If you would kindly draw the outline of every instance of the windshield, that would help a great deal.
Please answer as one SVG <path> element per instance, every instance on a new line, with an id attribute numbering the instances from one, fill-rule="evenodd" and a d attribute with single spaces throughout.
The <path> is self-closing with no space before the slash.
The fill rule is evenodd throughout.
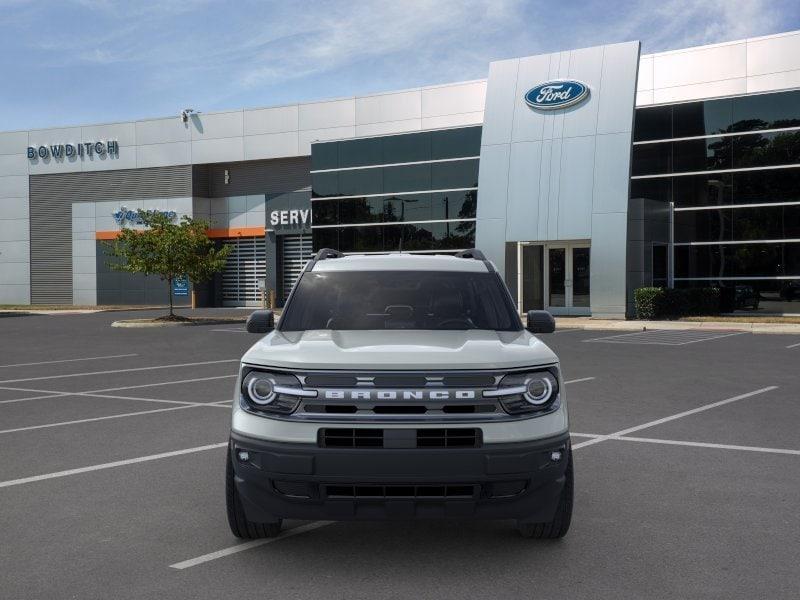
<path id="1" fill-rule="evenodd" d="M 354 330 L 463 330 L 474 329 L 504 331 L 521 331 L 521 323 L 504 285 L 496 273 L 419 271 L 336 271 L 332 272 L 307 272 L 300 278 L 280 321 L 279 329 L 283 331 L 299 331 L 319 329 Z"/>

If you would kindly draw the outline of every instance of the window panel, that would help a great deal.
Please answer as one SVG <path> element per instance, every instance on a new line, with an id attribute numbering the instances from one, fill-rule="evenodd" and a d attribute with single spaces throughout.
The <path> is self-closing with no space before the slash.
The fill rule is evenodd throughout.
<path id="1" fill-rule="evenodd" d="M 674 172 L 683 172 L 728 169 L 732 168 L 731 137 L 723 138 L 710 138 L 672 142 Z"/>
<path id="2" fill-rule="evenodd" d="M 723 99 L 700 102 L 692 102 L 673 105 L 673 137 L 683 137 L 700 136 L 728 132 L 732 122 L 732 99 Z"/>
<path id="3" fill-rule="evenodd" d="M 734 156 L 733 167 L 740 168 L 792 164 L 800 164 L 800 130 L 791 132 L 783 132 L 745 135 L 732 137 Z"/>
<path id="4" fill-rule="evenodd" d="M 437 163 L 431 164 L 431 189 L 465 188 L 478 186 L 478 159 L 474 160 Z"/>
<path id="5" fill-rule="evenodd" d="M 676 208 L 682 207 L 699 206 L 728 205 L 732 203 L 732 174 L 728 173 L 708 174 L 676 177 L 673 178 L 674 200 Z"/>
<path id="6" fill-rule="evenodd" d="M 363 139 L 350 140 L 338 142 L 339 152 L 338 162 L 340 168 L 363 166 L 383 163 L 382 150 L 382 142 L 381 138 L 365 138 Z"/>
<path id="7" fill-rule="evenodd" d="M 691 211 L 680 211 L 675 213 L 675 242 L 716 241 L 800 239 L 800 206 L 765 206 L 756 208 L 745 208 Z"/>
<path id="8" fill-rule="evenodd" d="M 668 177 L 654 179 L 636 179 L 631 181 L 631 187 L 630 198 L 644 198 L 664 202 L 668 202 L 672 201 L 672 192 L 673 180 L 678 178 Z"/>
<path id="9" fill-rule="evenodd" d="M 675 277 L 688 277 L 755 277 L 800 276 L 800 243 L 781 243 L 777 244 L 731 244 L 692 246 L 675 246 Z"/>
<path id="10" fill-rule="evenodd" d="M 431 164 L 420 164 L 416 165 L 389 167 L 383 168 L 383 187 L 386 192 L 390 192 L 421 191 L 430 189 L 431 177 Z"/>
<path id="11" fill-rule="evenodd" d="M 312 174 L 312 197 L 323 197 L 340 195 L 339 190 L 339 184 L 338 173 L 334 172 L 330 173 L 316 173 Z"/>
<path id="12" fill-rule="evenodd" d="M 431 132 L 431 159 L 442 159 L 475 156 L 479 156 L 480 152 L 481 134 L 482 127 L 470 127 L 447 130 L 435 131 Z"/>
<path id="13" fill-rule="evenodd" d="M 431 194 L 411 194 L 394 196 L 385 200 L 384 207 L 385 222 L 416 221 L 431 220 Z"/>
<path id="14" fill-rule="evenodd" d="M 800 91 L 785 92 L 738 97 L 733 99 L 733 131 L 749 131 L 763 129 L 791 127 L 800 126 Z"/>
<path id="15" fill-rule="evenodd" d="M 368 194 L 378 194 L 383 192 L 383 169 L 379 168 L 361 169 L 349 171 L 341 171 L 338 173 L 339 179 L 339 193 L 344 196 Z"/>
<path id="16" fill-rule="evenodd" d="M 430 160 L 431 156 L 431 135 L 429 131 L 424 133 L 388 136 L 382 139 L 383 149 L 383 162 L 387 164 L 407 162 L 417 162 Z"/>
<path id="17" fill-rule="evenodd" d="M 477 194 L 476 190 L 471 191 L 451 192 L 441 192 L 432 194 L 432 218 L 435 219 L 475 218 L 476 214 Z"/>
<path id="18" fill-rule="evenodd" d="M 314 143 L 311 147 L 311 170 L 333 169 L 338 168 L 338 142 L 329 142 L 327 143 Z"/>
<path id="19" fill-rule="evenodd" d="M 316 228 L 312 230 L 312 242 L 314 251 L 324 248 L 340 249 L 339 237 L 337 228 Z"/>
<path id="20" fill-rule="evenodd" d="M 672 142 L 666 142 L 664 143 L 646 144 L 633 146 L 631 171 L 634 176 L 640 175 L 663 174 L 668 174 L 672 172 Z"/>
<path id="21" fill-rule="evenodd" d="M 733 173 L 733 202 L 739 204 L 769 202 L 783 202 L 800 201 L 800 168 L 791 168 L 737 173 Z"/>
<path id="22" fill-rule="evenodd" d="M 672 137 L 672 106 L 662 106 L 658 107 L 637 109 L 635 113 L 634 141 L 641 141 L 661 139 L 668 139 Z"/>
<path id="23" fill-rule="evenodd" d="M 338 200 L 318 200 L 311 203 L 312 211 L 312 223 L 316 225 L 331 225 L 339 223 L 338 206 Z"/>

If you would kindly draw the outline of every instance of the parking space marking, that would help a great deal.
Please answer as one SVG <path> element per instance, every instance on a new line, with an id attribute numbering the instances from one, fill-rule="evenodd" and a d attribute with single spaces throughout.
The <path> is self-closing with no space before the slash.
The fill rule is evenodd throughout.
<path id="1" fill-rule="evenodd" d="M 162 453 L 89 466 L 11 480 L 3 481 L 0 482 L 0 488 L 16 486 L 46 480 L 65 477 L 90 472 L 146 462 L 221 448 L 228 446 L 228 442 L 223 442 L 212 444 Z"/>
<path id="2" fill-rule="evenodd" d="M 570 384 L 583 382 L 593 380 L 596 378 L 592 376 L 593 377 L 586 377 L 572 380 L 568 380 L 563 383 L 567 384 Z"/>
<path id="3" fill-rule="evenodd" d="M 688 330 L 649 330 L 623 334 L 619 334 L 583 340 L 585 342 L 598 342 L 607 343 L 679 346 L 746 334 L 744 331 L 705 331 L 686 329 Z"/>
<path id="4" fill-rule="evenodd" d="M 91 357 L 67 359 L 48 361 L 21 363 L 0 365 L 0 368 L 5 368 L 29 366 L 46 365 L 50 364 L 63 363 L 97 360 L 120 358 L 125 358 L 138 356 L 138 354 L 135 353 L 131 354 L 125 354 Z"/>
<path id="5" fill-rule="evenodd" d="M 170 568 L 181 570 L 251 549 L 304 533 L 332 524 L 334 521 L 316 521 L 307 524 L 292 528 L 283 532 L 277 537 L 254 540 L 233 546 L 197 557 L 170 565 Z"/>
<path id="6" fill-rule="evenodd" d="M 655 438 L 644 438 L 624 436 L 610 438 L 614 440 L 659 444 L 697 447 L 719 449 L 757 452 L 766 453 L 796 455 L 800 456 L 800 450 L 761 447 L 699 442 L 676 440 L 670 440 Z"/>
<path id="7" fill-rule="evenodd" d="M 201 404 L 206 405 L 212 405 L 215 403 L 202 403 L 187 401 L 138 397 L 123 395 L 102 394 L 91 391 L 84 392 L 74 391 L 63 391 L 23 388 L 0 386 L 0 389 L 7 390 L 39 392 L 44 395 L 25 398 L 15 399 L 0 401 L 1 404 L 22 402 L 28 400 L 54 398 L 68 396 L 77 396 L 129 400 L 172 404 L 189 405 Z"/>
<path id="8" fill-rule="evenodd" d="M 198 403 L 149 410 L 109 415 L 97 417 L 76 420 L 21 427 L 10 429 L 0 430 L 0 434 L 4 434 L 42 429 L 94 422 L 136 416 L 165 412 L 197 407 L 207 405 Z"/>
<path id="9" fill-rule="evenodd" d="M 800 455 L 800 450 L 751 446 L 688 441 L 682 440 L 673 440 L 657 438 L 646 438 L 626 436 L 608 436 L 601 434 L 593 434 L 570 432 L 570 436 L 575 437 L 598 438 L 604 438 L 604 440 L 638 442 L 671 445 L 696 447 L 717 449 L 736 450 L 779 454 Z"/>
<path id="10" fill-rule="evenodd" d="M 599 437 L 590 439 L 572 446 L 573 449 L 589 446 L 609 439 L 626 435 L 638 431 L 708 410 L 734 402 L 748 398 L 774 390 L 779 386 L 768 386 L 757 390 L 719 401 L 708 404 L 683 412 L 619 431 Z"/>
<path id="11" fill-rule="evenodd" d="M 110 388 L 105 388 L 93 390 L 88 390 L 80 392 L 71 392 L 51 391 L 27 388 L 17 387 L 0 386 L 0 389 L 17 391 L 38 392 L 48 392 L 43 395 L 5 400 L 0 401 L 0 404 L 21 402 L 29 400 L 34 400 L 51 398 L 68 395 L 96 395 L 99 397 L 99 393 L 132 389 L 198 382 L 237 377 L 238 373 L 226 375 L 160 382 Z M 148 401 L 179 402 L 175 401 L 154 399 L 133 398 L 139 400 Z"/>
<path id="12" fill-rule="evenodd" d="M 785 347 L 788 349 L 792 349 L 793 348 L 800 347 L 800 343 L 795 343 L 797 344 L 793 344 Z"/>
<path id="13" fill-rule="evenodd" d="M 226 359 L 188 363 L 184 363 L 163 365 L 158 365 L 147 367 L 138 367 L 101 371 L 67 374 L 42 376 L 38 377 L 0 380 L 0 384 L 33 381 L 89 376 L 112 374 L 130 372 L 135 372 L 173 368 L 208 365 L 234 362 L 239 363 L 240 359 L 236 359 Z"/>

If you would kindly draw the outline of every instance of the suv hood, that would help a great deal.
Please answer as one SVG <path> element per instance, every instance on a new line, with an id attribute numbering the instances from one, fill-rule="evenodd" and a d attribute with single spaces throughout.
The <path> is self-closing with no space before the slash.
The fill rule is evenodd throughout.
<path id="1" fill-rule="evenodd" d="M 527 331 L 513 332 L 500 332 L 480 330 L 448 330 L 440 331 L 418 330 L 379 330 L 359 331 L 312 330 L 303 332 L 272 332 L 258 342 L 245 353 L 242 361 L 249 364 L 305 370 L 318 369 L 397 370 L 478 369 L 498 369 L 545 365 L 559 362 L 556 356 L 544 343 Z"/>

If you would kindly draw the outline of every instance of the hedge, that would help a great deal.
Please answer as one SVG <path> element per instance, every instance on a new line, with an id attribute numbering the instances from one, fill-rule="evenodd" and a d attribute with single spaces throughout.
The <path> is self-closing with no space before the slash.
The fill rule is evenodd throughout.
<path id="1" fill-rule="evenodd" d="M 684 316 L 711 315 L 720 313 L 720 289 L 712 287 L 683 289 L 675 289 L 652 287 L 643 287 L 635 290 L 634 295 L 636 318 L 640 320 L 667 319 L 679 318 Z"/>

